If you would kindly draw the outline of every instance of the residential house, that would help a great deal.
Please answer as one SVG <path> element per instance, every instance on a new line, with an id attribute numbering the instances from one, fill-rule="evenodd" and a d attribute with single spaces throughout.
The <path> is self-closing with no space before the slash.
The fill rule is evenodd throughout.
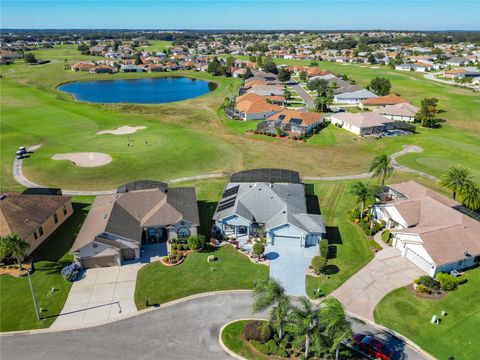
<path id="1" fill-rule="evenodd" d="M 126 65 L 122 65 L 120 70 L 123 72 L 142 72 L 145 70 L 143 66 L 131 64 L 124 64 Z"/>
<path id="2" fill-rule="evenodd" d="M 90 70 L 90 73 L 95 73 L 97 74 L 102 73 L 106 73 L 110 74 L 114 72 L 115 68 L 109 65 L 98 65 L 96 66 Z"/>
<path id="3" fill-rule="evenodd" d="M 266 98 L 262 96 L 252 93 L 249 93 L 239 96 L 235 99 L 234 113 L 233 116 L 240 118 L 244 121 L 253 120 L 265 119 L 272 115 L 276 113 L 284 110 L 284 108 L 280 106 L 267 102 Z"/>
<path id="4" fill-rule="evenodd" d="M 382 203 L 374 206 L 373 211 L 375 219 L 385 221 L 387 227 L 393 235 L 393 246 L 401 250 L 401 254 L 431 276 L 439 272 L 449 272 L 453 270 L 461 270 L 480 263 L 480 222 L 466 215 L 463 207 L 455 201 L 412 181 L 388 185 L 379 196 Z"/>
<path id="5" fill-rule="evenodd" d="M 180 238 L 185 239 L 192 235 L 196 235 L 199 224 L 199 216 L 195 188 L 168 188 L 168 184 L 152 181 L 138 181 L 121 186 L 115 194 L 97 196 L 77 236 L 71 251 L 77 261 L 85 268 L 121 265 L 126 260 L 138 260 L 140 256 L 140 249 L 143 244 L 158 243 Z"/>
<path id="6" fill-rule="evenodd" d="M 351 92 L 347 92 L 336 94 L 334 97 L 334 103 L 341 104 L 353 104 L 358 105 L 362 100 L 379 97 L 377 95 L 370 91 L 365 89 L 355 91 Z"/>
<path id="7" fill-rule="evenodd" d="M 73 213 L 73 209 L 70 196 L 52 195 L 30 195 L 15 193 L 5 193 L 0 196 L 0 238 L 12 233 L 16 234 L 30 245 L 27 254 L 31 253 L 46 239 Z"/>
<path id="8" fill-rule="evenodd" d="M 286 109 L 274 114 L 267 118 L 264 130 L 268 129 L 273 133 L 275 133 L 277 128 L 279 128 L 285 133 L 292 136 L 299 136 L 297 137 L 309 136 L 313 134 L 315 130 L 319 128 L 323 121 L 323 117 L 321 113 L 313 112 L 303 112 Z"/>
<path id="9" fill-rule="evenodd" d="M 444 63 L 448 66 L 463 66 L 465 65 L 470 61 L 464 57 L 453 57 L 449 59 Z"/>
<path id="10" fill-rule="evenodd" d="M 380 134 L 386 130 L 393 129 L 394 122 L 396 121 L 375 112 L 353 113 L 343 112 L 345 113 L 338 113 L 331 115 L 331 120 L 332 124 L 339 126 L 357 135 L 361 136 L 377 134 Z"/>
<path id="11" fill-rule="evenodd" d="M 77 62 L 71 66 L 71 70 L 76 72 L 78 71 L 82 72 L 89 71 L 94 68 L 95 68 L 96 65 L 94 63 L 84 62 Z"/>
<path id="12" fill-rule="evenodd" d="M 385 95 L 387 96 L 382 96 L 366 99 L 359 102 L 359 107 L 362 109 L 369 109 L 381 107 L 389 105 L 394 105 L 398 104 L 407 103 L 408 101 L 401 97 L 396 95 Z"/>
<path id="13" fill-rule="evenodd" d="M 247 239 L 260 233 L 264 233 L 268 244 L 284 248 L 317 246 L 319 240 L 325 236 L 326 232 L 322 216 L 308 213 L 306 203 L 305 189 L 297 172 L 280 169 L 255 169 L 240 172 L 232 175 L 229 182 L 225 187 L 213 218 L 215 222 L 214 230 L 219 236 L 236 238 L 242 244 Z"/>
<path id="14" fill-rule="evenodd" d="M 405 103 L 401 103 L 393 105 L 388 105 L 374 110 L 374 112 L 382 115 L 388 118 L 397 121 L 415 122 L 415 116 L 419 110 L 419 108 L 407 102 Z"/>

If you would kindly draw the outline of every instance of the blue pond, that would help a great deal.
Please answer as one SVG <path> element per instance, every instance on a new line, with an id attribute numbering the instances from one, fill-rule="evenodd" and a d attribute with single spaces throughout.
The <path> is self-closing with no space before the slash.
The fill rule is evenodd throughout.
<path id="1" fill-rule="evenodd" d="M 70 94 L 77 100 L 98 103 L 124 103 L 147 104 L 156 104 L 165 103 L 189 99 L 208 93 L 216 88 L 216 84 L 207 81 L 183 77 L 163 77 L 161 78 L 151 78 L 120 80 L 94 81 L 81 81 L 64 84 L 58 87 L 59 90 Z"/>

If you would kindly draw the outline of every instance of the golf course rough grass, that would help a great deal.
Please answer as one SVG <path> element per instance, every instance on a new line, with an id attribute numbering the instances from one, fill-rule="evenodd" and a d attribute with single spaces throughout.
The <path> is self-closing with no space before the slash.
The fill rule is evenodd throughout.
<path id="1" fill-rule="evenodd" d="M 480 165 L 477 159 L 480 148 L 480 97 L 470 91 L 436 83 L 423 78 L 421 74 L 399 73 L 382 67 L 378 69 L 353 65 L 343 66 L 332 63 L 321 63 L 320 67 L 352 76 L 361 85 L 366 85 L 374 76 L 384 76 L 392 80 L 392 93 L 398 93 L 417 105 L 425 96 L 438 97 L 442 116 L 446 121 L 443 128 L 434 130 L 419 128 L 417 135 L 370 140 L 359 138 L 344 130 L 330 127 L 302 143 L 245 133 L 256 125 L 227 120 L 219 109 L 225 98 L 236 94 L 240 83 L 238 79 L 211 76 L 203 72 L 187 71 L 153 74 L 147 73 L 89 74 L 64 70 L 65 66 L 79 60 L 92 60 L 97 58 L 81 56 L 73 47 L 62 46 L 35 52 L 38 57 L 54 61 L 45 65 L 31 66 L 21 62 L 1 67 L 1 157 L 1 190 L 21 190 L 12 175 L 12 164 L 16 149 L 22 145 L 42 144 L 41 148 L 24 162 L 24 174 L 29 180 L 42 185 L 81 190 L 102 190 L 114 188 L 128 181 L 145 178 L 163 180 L 212 172 L 232 172 L 247 168 L 266 167 L 292 168 L 304 175 L 323 176 L 356 174 L 367 171 L 372 159 L 381 152 L 389 154 L 401 150 L 404 144 L 418 145 L 425 149 L 423 153 L 409 154 L 399 158 L 400 163 L 439 177 L 450 165 L 462 165 L 470 169 L 475 179 L 480 180 Z M 66 81 L 139 78 L 174 75 L 185 76 L 217 82 L 217 90 L 195 99 L 162 105 L 87 104 L 74 101 L 71 97 L 56 90 L 57 85 Z M 50 160 L 54 153 L 98 151 L 111 155 L 113 162 L 97 169 L 79 168 L 70 163 Z M 95 132 L 107 129 L 115 129 L 125 125 L 144 126 L 148 129 L 125 136 L 100 136 Z M 281 63 L 306 64 L 301 61 L 282 60 Z M 134 145 L 127 146 L 127 136 Z"/>
<path id="2" fill-rule="evenodd" d="M 425 350 L 439 359 L 446 359 L 452 356 L 456 360 L 470 360 L 479 358 L 480 340 L 479 332 L 480 328 L 480 304 L 479 300 L 480 278 L 480 267 L 466 272 L 465 277 L 468 281 L 464 284 L 460 285 L 457 290 L 447 293 L 443 298 L 436 300 L 417 298 L 409 289 L 403 288 L 395 290 L 384 297 L 376 307 L 374 313 L 375 322 L 392 329 L 409 338 Z M 434 314 L 441 319 L 440 325 L 435 325 L 430 322 Z M 446 311 L 447 316 L 441 316 L 442 311 Z"/>
<path id="3" fill-rule="evenodd" d="M 255 281 L 268 276 L 268 267 L 252 263 L 245 255 L 240 253 L 228 244 L 218 248 L 207 245 L 205 250 L 201 252 L 189 253 L 182 264 L 169 267 L 164 265 L 159 261 L 143 266 L 138 273 L 135 291 L 135 303 L 139 310 L 146 308 L 148 300 L 148 305 L 160 304 L 199 293 L 223 290 L 252 289 Z M 207 260 L 209 255 L 215 256 L 216 260 L 210 264 Z"/>

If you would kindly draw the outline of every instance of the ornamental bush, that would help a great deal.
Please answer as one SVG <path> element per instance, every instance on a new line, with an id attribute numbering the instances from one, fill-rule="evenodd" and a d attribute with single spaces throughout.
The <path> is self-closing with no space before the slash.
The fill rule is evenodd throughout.
<path id="1" fill-rule="evenodd" d="M 263 354 L 277 356 L 281 358 L 285 358 L 289 357 L 287 351 L 282 348 L 276 343 L 274 339 L 269 339 L 266 343 L 262 343 L 258 341 L 254 340 L 251 341 L 252 346 L 258 351 Z"/>
<path id="2" fill-rule="evenodd" d="M 74 282 L 78 277 L 82 269 L 82 267 L 76 263 L 72 263 L 72 264 L 66 266 L 61 270 L 61 274 L 64 279 L 70 282 Z"/>
<path id="3" fill-rule="evenodd" d="M 328 258 L 328 254 L 329 250 L 328 245 L 329 247 L 328 240 L 326 239 L 322 239 L 319 241 L 319 245 L 320 255 L 324 258 Z"/>
<path id="4" fill-rule="evenodd" d="M 438 273 L 436 276 L 436 280 L 440 283 L 441 289 L 445 291 L 452 291 L 456 289 L 458 285 L 458 284 L 455 278 L 445 273 Z"/>
<path id="5" fill-rule="evenodd" d="M 426 287 L 423 285 L 421 284 L 416 287 L 416 291 L 421 293 L 425 293 L 429 294 L 430 292 L 430 290 Z"/>
<path id="6" fill-rule="evenodd" d="M 418 278 L 420 284 L 424 286 L 433 291 L 441 289 L 440 288 L 440 283 L 432 277 L 431 277 L 427 275 L 423 275 Z"/>
<path id="7" fill-rule="evenodd" d="M 316 256 L 312 258 L 311 264 L 312 268 L 315 273 L 315 274 L 319 274 L 323 272 L 327 264 L 327 259 L 321 256 Z"/>
<path id="8" fill-rule="evenodd" d="M 270 328 L 266 324 L 265 322 L 257 320 L 253 320 L 246 323 L 244 327 L 243 334 L 244 338 L 248 341 L 253 340 L 259 341 L 263 343 L 267 342 L 272 336 Z"/>
<path id="9" fill-rule="evenodd" d="M 256 242 L 253 246 L 253 253 L 258 257 L 259 257 L 263 254 L 265 250 L 265 245 L 260 242 Z"/>
<path id="10" fill-rule="evenodd" d="M 205 243 L 205 238 L 203 235 L 197 234 L 199 235 L 194 235 L 189 237 L 187 241 L 188 243 L 188 247 L 193 250 L 197 250 L 203 248 L 203 247 Z"/>
<path id="11" fill-rule="evenodd" d="M 392 235 L 390 231 L 388 230 L 386 230 L 382 232 L 381 236 L 381 240 L 385 243 L 390 245 L 391 243 L 391 239 Z"/>

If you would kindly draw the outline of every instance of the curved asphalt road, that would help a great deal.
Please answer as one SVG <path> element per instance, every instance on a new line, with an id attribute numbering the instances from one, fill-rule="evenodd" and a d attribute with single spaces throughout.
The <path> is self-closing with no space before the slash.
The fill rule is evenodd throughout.
<path id="1" fill-rule="evenodd" d="M 11 360 L 91 360 L 124 360 L 150 360 L 167 359 L 172 360 L 231 359 L 221 348 L 218 341 L 219 330 L 226 323 L 232 320 L 251 317 L 252 298 L 249 292 L 236 292 L 210 295 L 182 302 L 105 325 L 77 330 L 45 333 L 5 335 L 0 337 L 0 358 Z M 384 334 L 388 342 L 399 351 L 406 352 L 400 359 L 426 359 L 422 355 L 395 338 Z M 378 335 L 378 330 L 370 326 L 354 323 L 355 331 L 371 331 Z"/>

